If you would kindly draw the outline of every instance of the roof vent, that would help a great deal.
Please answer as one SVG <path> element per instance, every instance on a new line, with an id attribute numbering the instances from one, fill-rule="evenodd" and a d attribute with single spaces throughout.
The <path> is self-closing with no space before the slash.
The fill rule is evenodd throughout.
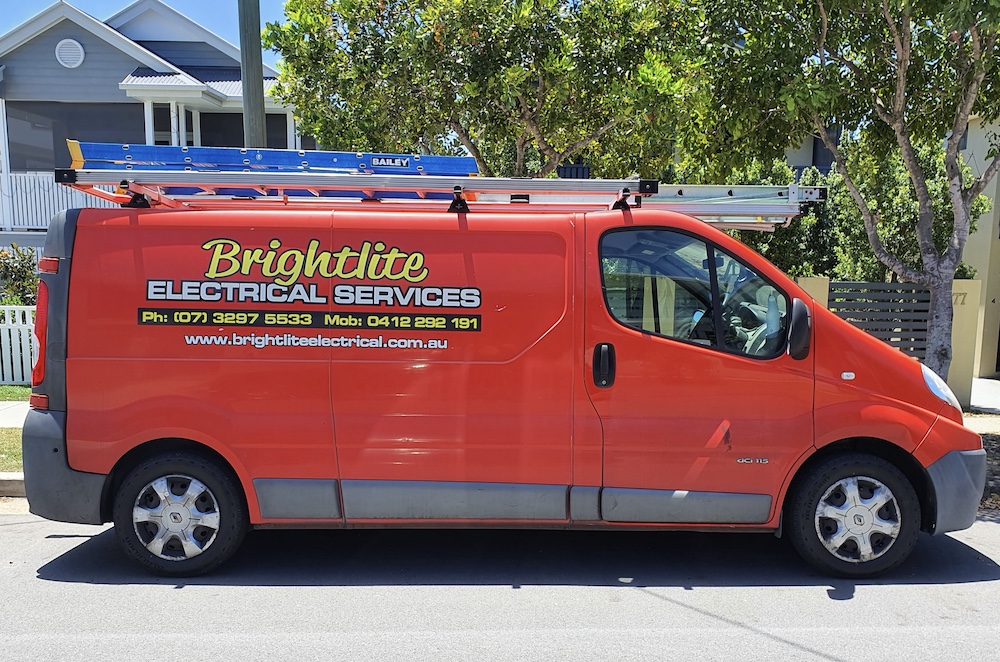
<path id="1" fill-rule="evenodd" d="M 85 53 L 83 47 L 78 41 L 71 39 L 63 39 L 56 45 L 55 52 L 57 61 L 63 66 L 71 69 L 79 67 L 84 62 Z"/>

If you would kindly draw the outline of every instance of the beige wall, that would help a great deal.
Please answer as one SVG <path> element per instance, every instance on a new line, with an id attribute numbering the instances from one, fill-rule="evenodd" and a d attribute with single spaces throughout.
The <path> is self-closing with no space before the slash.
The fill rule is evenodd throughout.
<path id="1" fill-rule="evenodd" d="M 998 339 L 1000 335 L 1000 259 L 1000 187 L 1000 181 L 996 179 L 986 188 L 985 194 L 994 200 L 993 209 L 976 220 L 977 231 L 969 236 L 962 261 L 977 270 L 977 277 L 982 283 L 979 301 L 981 324 L 975 342 L 975 352 L 973 368 L 974 376 L 991 376 L 996 374 Z M 974 174 L 978 175 L 985 169 L 990 160 L 988 156 L 989 144 L 984 130 L 977 120 L 970 121 L 967 148 L 963 153 L 963 158 Z"/>
<path id="2" fill-rule="evenodd" d="M 953 288 L 954 312 L 952 334 L 952 359 L 947 382 L 964 408 L 970 407 L 973 378 L 977 376 L 975 366 L 979 358 L 976 351 L 978 338 L 982 337 L 980 294 L 982 289 L 980 280 L 955 280 Z M 993 342 L 994 354 L 997 345 Z"/>

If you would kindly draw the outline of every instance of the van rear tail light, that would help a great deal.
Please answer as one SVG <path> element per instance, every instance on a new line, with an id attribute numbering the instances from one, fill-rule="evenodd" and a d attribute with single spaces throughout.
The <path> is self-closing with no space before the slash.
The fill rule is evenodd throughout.
<path id="1" fill-rule="evenodd" d="M 31 394 L 29 400 L 29 407 L 33 409 L 48 410 L 49 406 L 49 399 L 47 395 L 39 394 Z"/>
<path id="2" fill-rule="evenodd" d="M 35 359 L 32 370 L 32 386 L 39 386 L 45 378 L 48 301 L 49 296 L 46 283 L 42 280 L 38 287 L 33 335 L 33 341 L 35 352 Z"/>

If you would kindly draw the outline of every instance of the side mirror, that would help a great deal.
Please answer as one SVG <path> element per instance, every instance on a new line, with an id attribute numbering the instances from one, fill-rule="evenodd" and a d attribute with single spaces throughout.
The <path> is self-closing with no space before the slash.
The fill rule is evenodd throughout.
<path id="1" fill-rule="evenodd" d="M 788 353 L 794 360 L 803 360 L 808 356 L 810 347 L 811 329 L 809 305 L 797 298 L 792 301 L 792 307 L 788 340 Z"/>

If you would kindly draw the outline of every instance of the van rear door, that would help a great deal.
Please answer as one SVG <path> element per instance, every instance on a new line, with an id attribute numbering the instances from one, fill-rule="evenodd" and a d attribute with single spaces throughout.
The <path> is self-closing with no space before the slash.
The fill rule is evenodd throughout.
<path id="1" fill-rule="evenodd" d="M 770 266 L 757 264 L 743 245 L 695 220 L 665 211 L 635 211 L 588 214 L 586 221 L 586 376 L 588 393 L 602 421 L 604 450 L 601 519 L 618 522 L 777 524 L 775 501 L 793 465 L 813 444 L 813 360 L 793 360 L 785 350 L 793 286 Z"/>

